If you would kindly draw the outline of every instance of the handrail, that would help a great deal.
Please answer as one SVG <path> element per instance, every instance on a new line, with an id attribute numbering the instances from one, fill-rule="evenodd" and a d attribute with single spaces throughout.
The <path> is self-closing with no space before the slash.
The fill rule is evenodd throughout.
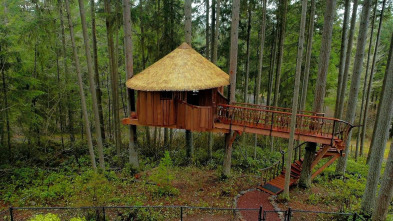
<path id="1" fill-rule="evenodd" d="M 287 112 L 277 111 L 262 109 L 245 107 L 233 105 L 221 104 L 217 104 L 217 120 L 225 123 L 229 123 L 236 125 L 259 128 L 266 130 L 270 130 L 271 134 L 274 131 L 289 133 L 290 127 L 291 113 Z M 346 145 L 341 141 L 346 141 L 349 133 L 353 126 L 348 122 L 338 119 L 311 115 L 297 114 L 297 124 L 295 134 L 313 137 L 318 137 L 331 140 L 329 144 L 332 146 L 338 144 L 339 149 L 343 149 Z"/>
<path id="2" fill-rule="evenodd" d="M 285 166 L 285 156 L 286 152 L 284 151 L 280 151 L 281 155 L 282 155 L 280 159 L 275 162 L 270 166 L 265 168 L 260 169 L 261 173 L 262 180 L 262 184 L 264 184 L 268 182 L 277 177 L 277 176 L 280 172 L 284 170 Z M 295 147 L 294 150 L 300 149 L 302 148 L 300 147 L 309 142 L 303 142 Z M 295 162 L 296 156 L 294 153 L 293 157 L 295 158 L 291 161 L 294 162 Z M 277 170 L 279 165 L 281 165 L 281 170 Z M 299 160 L 301 159 L 300 150 L 299 152 Z"/>
<path id="3" fill-rule="evenodd" d="M 247 103 L 235 102 L 234 102 L 230 104 L 232 104 L 233 105 L 240 105 L 251 106 L 265 108 L 275 109 L 277 110 L 281 109 L 282 110 L 287 110 L 291 111 L 292 110 L 291 108 L 279 107 L 263 105 Z M 321 112 L 317 112 L 302 110 L 298 110 L 299 113 L 308 113 L 319 116 L 323 116 L 326 114 Z M 270 109 L 266 109 L 268 110 Z"/>
<path id="4" fill-rule="evenodd" d="M 251 108 L 227 104 L 218 104 L 218 106 L 227 107 L 231 107 L 235 108 L 253 110 L 258 111 L 262 111 L 266 112 L 283 114 L 287 115 L 291 115 L 293 113 L 288 112 L 278 111 L 268 110 L 255 108 Z M 331 120 L 341 122 L 348 124 L 352 126 L 350 123 L 343 120 L 341 120 L 336 118 L 332 118 L 320 116 L 307 115 L 301 114 L 295 114 L 299 117 L 304 117 L 318 119 L 327 120 Z"/>

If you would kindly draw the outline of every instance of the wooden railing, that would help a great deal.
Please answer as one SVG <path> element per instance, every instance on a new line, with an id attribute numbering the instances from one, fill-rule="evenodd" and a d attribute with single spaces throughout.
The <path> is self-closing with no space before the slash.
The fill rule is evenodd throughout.
<path id="1" fill-rule="evenodd" d="M 272 164 L 271 166 L 261 169 L 262 185 L 274 179 L 281 174 L 282 170 L 283 171 L 285 167 L 286 154 L 288 153 L 281 151 L 281 158 Z M 301 159 L 301 150 L 302 146 L 306 144 L 308 142 L 303 142 L 295 147 L 294 150 L 291 162 L 291 164 L 298 160 L 300 161 Z"/>
<path id="2" fill-rule="evenodd" d="M 279 107 L 262 105 L 246 103 L 242 103 L 234 102 L 236 103 L 231 103 L 232 105 L 244 107 L 250 108 L 254 108 L 268 110 L 286 112 L 290 112 L 293 110 L 290 108 Z M 298 113 L 301 114 L 319 116 L 325 116 L 325 113 L 315 112 L 310 111 L 298 110 Z"/>
<path id="3" fill-rule="evenodd" d="M 273 131 L 290 133 L 291 112 L 276 111 L 256 108 L 251 108 L 234 105 L 219 104 L 217 110 L 217 117 L 216 121 L 229 124 L 256 128 Z M 331 139 L 331 145 L 335 141 L 345 141 L 352 126 L 352 125 L 347 122 L 338 119 L 312 115 L 297 114 L 296 127 L 295 134 L 309 136 L 325 138 Z"/>
<path id="4" fill-rule="evenodd" d="M 268 182 L 274 179 L 278 176 L 279 176 L 282 171 L 282 167 L 281 160 L 280 160 L 278 161 L 277 161 L 270 166 L 266 168 L 261 169 L 261 174 L 262 182 L 261 180 L 262 185 L 263 185 Z"/>

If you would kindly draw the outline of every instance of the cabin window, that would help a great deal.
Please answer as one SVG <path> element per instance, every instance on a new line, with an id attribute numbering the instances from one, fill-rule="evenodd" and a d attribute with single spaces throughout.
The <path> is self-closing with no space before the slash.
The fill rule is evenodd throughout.
<path id="1" fill-rule="evenodd" d="M 187 94 L 187 102 L 188 104 L 197 105 L 197 106 L 200 105 L 199 102 L 199 98 L 200 94 L 199 91 L 195 90 L 193 91 L 188 91 Z"/>
<path id="2" fill-rule="evenodd" d="M 164 91 L 160 93 L 160 99 L 163 100 L 169 100 L 173 99 L 173 93 L 169 91 Z"/>

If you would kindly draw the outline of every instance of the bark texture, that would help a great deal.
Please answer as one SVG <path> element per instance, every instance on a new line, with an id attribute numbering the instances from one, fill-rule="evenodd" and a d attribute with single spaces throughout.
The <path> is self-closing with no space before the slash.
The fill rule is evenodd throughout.
<path id="1" fill-rule="evenodd" d="M 276 77 L 275 84 L 274 101 L 273 106 L 278 106 L 279 94 L 279 89 L 281 81 L 281 75 L 283 59 L 284 48 L 285 34 L 286 29 L 287 11 L 288 0 L 280 0 L 279 11 L 280 16 L 279 14 L 280 19 L 279 24 L 280 29 L 279 30 L 279 38 L 278 49 L 277 62 Z"/>
<path id="2" fill-rule="evenodd" d="M 366 134 L 368 118 L 368 113 L 369 107 L 370 97 L 372 93 L 372 84 L 376 66 L 377 55 L 381 31 L 383 19 L 383 16 L 386 4 L 386 0 L 384 0 L 382 6 L 378 28 L 375 45 L 374 49 L 373 60 L 370 72 L 370 77 L 367 89 L 367 94 L 366 98 L 365 109 L 363 117 L 363 126 L 361 138 L 361 150 L 363 147 Z M 369 150 L 366 163 L 368 164 L 373 149 L 369 149 Z"/>
<path id="3" fill-rule="evenodd" d="M 185 3 L 184 7 L 185 15 L 185 37 L 186 43 L 190 45 L 191 46 L 192 41 L 191 22 L 191 9 L 192 5 L 191 4 L 191 0 L 186 0 Z M 187 130 L 186 130 L 185 134 L 186 144 L 186 148 L 187 158 L 190 159 L 191 164 L 193 161 L 194 150 L 193 141 L 193 136 L 191 131 Z"/>
<path id="4" fill-rule="evenodd" d="M 371 0 L 365 0 L 363 3 L 362 12 L 359 29 L 359 33 L 357 43 L 357 48 L 354 62 L 352 78 L 351 83 L 348 100 L 348 105 L 345 120 L 350 123 L 354 124 L 359 88 L 363 64 L 365 49 L 367 38 L 367 33 L 369 20 L 370 10 L 370 6 Z M 346 141 L 345 156 L 339 158 L 336 169 L 336 173 L 341 175 L 345 173 L 346 166 L 347 160 L 349 154 L 350 146 L 350 142 L 352 133 L 350 132 Z"/>
<path id="5" fill-rule="evenodd" d="M 127 0 L 123 0 L 123 14 L 124 36 L 125 54 L 126 80 L 127 80 L 133 77 L 133 53 L 132 34 L 131 17 L 130 2 Z M 130 125 L 129 128 L 129 162 L 133 167 L 139 168 L 138 154 L 136 150 L 135 133 L 134 126 Z M 128 88 L 127 89 L 127 95 L 128 100 L 127 105 L 129 115 L 133 111 L 135 111 L 135 106 L 134 91 Z"/>
<path id="6" fill-rule="evenodd" d="M 377 118 L 374 126 L 374 130 L 370 148 L 374 149 L 371 154 L 367 179 L 366 187 L 363 196 L 361 206 L 362 211 L 366 214 L 371 214 L 375 204 L 376 195 L 384 153 L 387 141 L 389 137 L 389 126 L 390 128 L 393 112 L 393 55 L 392 57 L 393 49 L 393 35 L 392 33 L 391 43 L 389 51 L 389 55 L 385 73 L 382 91 L 382 95 L 380 101 L 378 109 Z"/>
<path id="7" fill-rule="evenodd" d="M 343 82 L 344 78 L 344 71 L 345 63 L 346 53 L 348 42 L 348 21 L 350 13 L 350 0 L 345 0 L 345 8 L 343 24 L 342 33 L 341 44 L 340 53 L 340 57 L 339 70 L 338 79 L 337 92 L 335 110 L 335 117 L 337 118 L 339 103 L 341 103 L 340 99 L 344 99 L 344 97 L 341 93 L 343 84 L 347 82 Z"/>
<path id="8" fill-rule="evenodd" d="M 387 219 L 387 215 L 390 203 L 388 203 L 392 200 L 393 196 L 393 140 L 390 147 L 390 149 L 388 159 L 386 165 L 385 170 L 382 181 L 378 196 L 376 202 L 377 202 L 372 216 L 372 220 L 375 221 L 383 221 Z"/>
<path id="9" fill-rule="evenodd" d="M 354 34 L 356 23 L 356 19 L 358 4 L 358 0 L 354 0 L 353 3 L 352 15 L 351 20 L 351 24 L 349 32 L 348 43 L 347 49 L 345 57 L 345 61 L 343 77 L 340 94 L 340 99 L 337 105 L 335 116 L 337 118 L 341 120 L 344 107 L 344 103 L 346 91 L 347 84 L 348 80 L 349 68 L 351 61 L 352 55 L 351 57 L 352 52 L 352 48 L 353 44 Z"/>
<path id="10" fill-rule="evenodd" d="M 332 0 L 326 2 L 326 8 L 324 16 L 324 25 L 319 60 L 319 64 L 317 80 L 315 88 L 315 93 L 313 107 L 313 112 L 322 112 L 326 90 L 326 81 L 330 59 L 331 45 L 332 38 L 333 24 L 335 12 L 336 0 Z M 299 185 L 304 188 L 309 188 L 311 185 L 311 165 L 314 158 L 316 148 L 316 144 L 308 143 L 306 149 L 304 160 L 302 166 L 303 167 L 299 181 Z"/>
<path id="11" fill-rule="evenodd" d="M 230 63 L 229 71 L 230 79 L 229 102 L 231 103 L 236 101 L 235 97 L 236 83 L 237 64 L 238 52 L 238 34 L 239 20 L 240 0 L 234 0 L 232 7 L 232 12 L 231 35 L 231 42 L 229 63 Z M 230 132 L 225 135 L 225 154 L 224 158 L 222 176 L 226 177 L 230 176 L 231 166 L 232 145 L 229 142 L 233 133 Z"/>
<path id="12" fill-rule="evenodd" d="M 300 105 L 299 109 L 301 110 L 305 110 L 305 107 L 307 99 L 308 84 L 311 64 L 312 47 L 314 30 L 315 12 L 315 0 L 311 0 L 311 6 L 309 18 L 308 30 L 308 34 L 306 54 L 304 69 L 303 78 L 302 91 Z"/>
<path id="13" fill-rule="evenodd" d="M 292 102 L 292 110 L 290 128 L 290 135 L 288 149 L 287 154 L 285 175 L 284 196 L 289 198 L 289 191 L 291 167 L 292 159 L 293 156 L 294 140 L 296 125 L 296 117 L 298 109 L 298 105 L 300 86 L 301 69 L 303 56 L 304 39 L 305 31 L 306 16 L 307 8 L 307 0 L 302 0 L 302 5 L 301 18 L 299 30 L 298 48 L 297 55 L 296 69 L 295 78 L 294 92 Z"/>
<path id="14" fill-rule="evenodd" d="M 121 148 L 120 125 L 119 107 L 118 90 L 118 68 L 115 50 L 113 35 L 114 30 L 115 26 L 114 17 L 111 13 L 111 9 L 110 0 L 104 0 L 104 9 L 106 16 L 107 41 L 108 47 L 109 57 L 109 61 L 110 65 L 109 65 L 111 76 L 112 103 L 114 137 L 117 154 L 120 158 L 121 152 Z"/>
<path id="15" fill-rule="evenodd" d="M 95 159 L 95 157 L 92 140 L 89 121 L 88 116 L 86 102 L 86 100 L 83 88 L 84 87 L 81 73 L 79 60 L 78 56 L 75 42 L 74 33 L 70 11 L 69 2 L 68 0 L 65 0 L 65 3 L 68 21 L 70 33 L 71 42 L 73 51 L 75 67 L 76 69 L 78 80 L 79 92 L 81 100 L 82 111 L 83 121 L 87 139 L 90 158 L 92 166 L 95 171 L 97 170 Z"/>

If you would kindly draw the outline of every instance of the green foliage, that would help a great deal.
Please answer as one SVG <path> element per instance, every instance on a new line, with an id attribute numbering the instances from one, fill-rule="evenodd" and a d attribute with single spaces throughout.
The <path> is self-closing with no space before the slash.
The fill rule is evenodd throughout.
<path id="1" fill-rule="evenodd" d="M 321 199 L 310 195 L 310 202 L 324 202 L 335 203 L 340 206 L 340 210 L 345 211 L 358 211 L 360 208 L 360 204 L 363 193 L 365 189 L 366 178 L 368 171 L 368 166 L 364 164 L 363 159 L 356 162 L 352 159 L 349 158 L 347 165 L 347 173 L 343 179 L 339 179 L 335 177 L 335 166 L 331 166 L 325 169 L 321 175 L 316 177 L 314 181 L 325 187 L 328 192 L 328 196 Z"/>
<path id="2" fill-rule="evenodd" d="M 29 221 L 61 221 L 59 217 L 57 215 L 50 213 L 44 215 L 42 214 L 34 216 L 31 220 L 30 218 Z M 78 220 L 73 220 L 76 221 Z"/>
<path id="3" fill-rule="evenodd" d="M 76 203 L 82 206 L 86 206 L 91 205 L 95 206 L 104 205 L 108 204 L 113 196 L 114 187 L 109 180 L 111 177 L 114 178 L 112 171 L 108 175 L 109 179 L 106 177 L 102 174 L 95 173 L 94 171 L 90 170 L 75 178 L 74 184 L 75 192 L 74 198 Z"/>
<path id="4" fill-rule="evenodd" d="M 173 164 L 170 156 L 168 151 L 166 151 L 163 158 L 161 160 L 159 165 L 153 173 L 149 178 L 152 181 L 157 185 L 152 187 L 152 191 L 156 194 L 160 196 L 169 196 L 176 195 L 180 192 L 174 187 L 173 188 L 172 181 L 174 180 L 174 176 L 171 171 L 172 166 Z"/>

